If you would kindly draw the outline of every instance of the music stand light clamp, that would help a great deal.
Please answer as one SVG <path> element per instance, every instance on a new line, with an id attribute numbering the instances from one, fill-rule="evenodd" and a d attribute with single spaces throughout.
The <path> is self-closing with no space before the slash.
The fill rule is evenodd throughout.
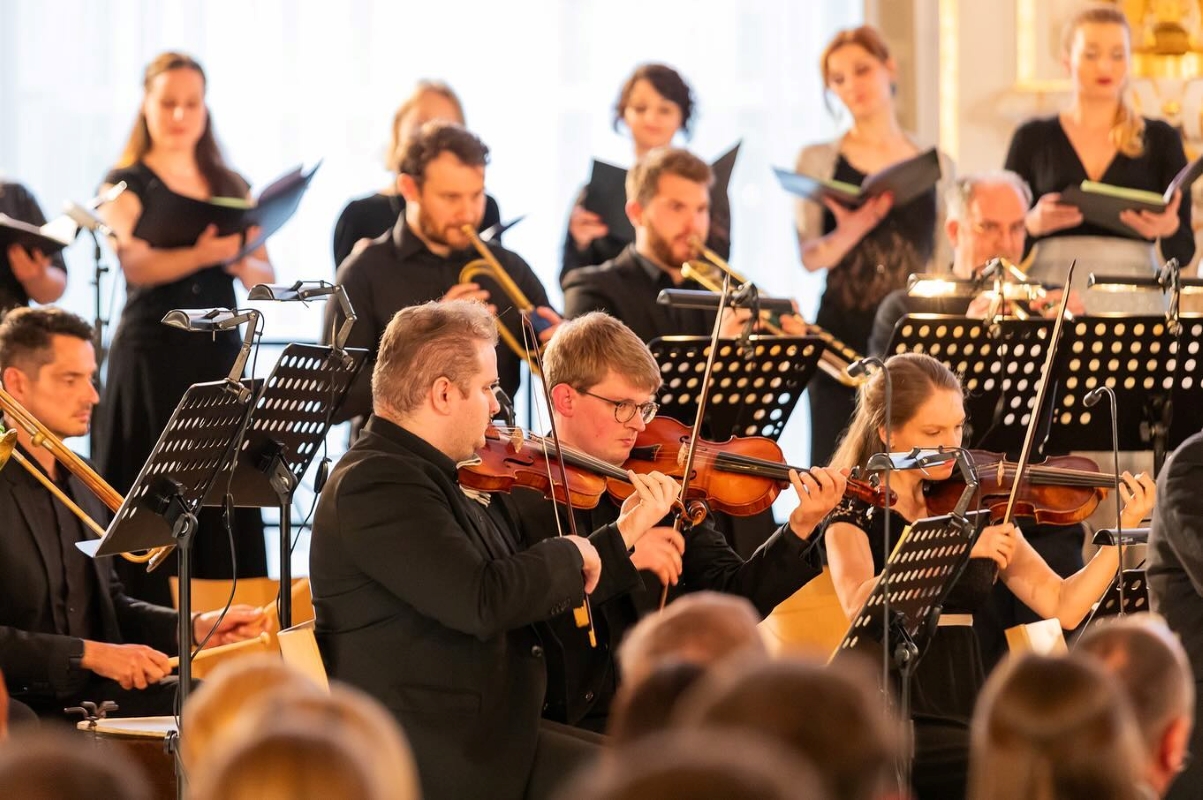
<path id="1" fill-rule="evenodd" d="M 226 380 L 228 390 L 239 397 L 240 402 L 246 402 L 250 397 L 250 391 L 241 381 L 243 371 L 259 331 L 260 313 L 254 309 L 238 309 L 213 308 L 209 309 L 176 309 L 167 313 L 162 320 L 163 324 L 191 332 L 208 332 L 215 336 L 217 332 L 236 329 L 247 322 L 247 327 L 239 353 Z"/>
<path id="2" fill-rule="evenodd" d="M 248 299 L 254 301 L 271 301 L 284 302 L 295 301 L 306 302 L 323 297 L 333 296 L 337 301 L 345 319 L 332 339 L 333 355 L 339 357 L 346 368 L 351 368 L 352 361 L 345 351 L 346 342 L 357 318 L 343 285 L 335 285 L 323 280 L 311 281 L 298 280 L 290 286 L 271 284 L 258 284 L 249 291 Z"/>
<path id="3" fill-rule="evenodd" d="M 1203 278 L 1182 278 L 1180 264 L 1176 258 L 1170 258 L 1158 271 L 1155 276 L 1113 276 L 1090 274 L 1088 278 L 1088 289 L 1115 292 L 1140 291 L 1159 291 L 1170 296 L 1166 315 L 1166 322 L 1171 334 L 1176 335 L 1181 331 L 1180 308 L 1180 299 L 1183 294 L 1203 294 Z"/>

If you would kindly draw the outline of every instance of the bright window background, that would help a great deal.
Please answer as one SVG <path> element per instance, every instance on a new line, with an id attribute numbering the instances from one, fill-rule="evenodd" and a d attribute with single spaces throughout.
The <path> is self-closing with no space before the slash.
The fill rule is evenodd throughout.
<path id="1" fill-rule="evenodd" d="M 198 58 L 208 71 L 210 112 L 229 162 L 254 184 L 262 185 L 299 161 L 325 160 L 297 216 L 269 245 L 280 282 L 332 277 L 331 234 L 343 204 L 392 182 L 382 165 L 393 110 L 420 77 L 444 78 L 461 94 L 469 125 L 492 149 L 487 186 L 500 203 L 503 219 L 527 215 L 505 238 L 506 245 L 526 257 L 558 303 L 559 251 L 570 203 L 587 177 L 591 157 L 630 164 L 630 142 L 609 127 L 619 84 L 637 63 L 654 60 L 673 64 L 690 80 L 699 101 L 691 149 L 711 160 L 740 138 L 744 141 L 732 185 L 733 265 L 772 294 L 796 297 L 812 315 L 823 277 L 805 274 L 799 264 L 790 201 L 771 178 L 770 165 L 791 166 L 801 145 L 833 136 L 837 123 L 823 105 L 817 57 L 833 31 L 862 22 L 862 4 L 827 0 L 565 0 L 462 0 L 453 4 L 383 0 L 213 0 L 204 3 L 155 0 L 2 0 L 0 19 L 0 174 L 29 186 L 51 218 L 65 201 L 89 198 L 120 151 L 141 99 L 141 70 L 161 50 L 182 50 Z M 82 239 L 66 251 L 70 280 L 63 306 L 93 318 L 92 247 Z M 267 339 L 317 339 L 322 309 L 265 306 Z M 790 463 L 805 465 L 809 452 L 809 416 L 803 399 L 781 439 Z M 124 290 L 116 269 L 103 282 L 102 307 L 115 324 Z M 298 493 L 295 521 L 305 518 L 313 495 L 306 488 Z M 308 561 L 303 536 L 293 566 L 303 575 Z M 347 436 L 337 429 L 330 437 L 331 454 L 341 451 Z M 265 350 L 259 368 L 266 375 L 275 356 Z M 778 516 L 793 506 L 787 494 Z"/>

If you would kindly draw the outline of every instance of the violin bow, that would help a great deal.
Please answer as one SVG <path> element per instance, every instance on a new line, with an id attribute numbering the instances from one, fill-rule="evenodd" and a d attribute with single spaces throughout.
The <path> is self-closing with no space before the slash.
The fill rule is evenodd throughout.
<path id="1" fill-rule="evenodd" d="M 548 427 L 560 469 L 570 536 L 578 536 L 574 511 L 570 498 L 567 469 L 555 422 L 549 386 L 547 380 L 541 380 L 542 393 L 548 414 Z M 524 345 L 531 355 L 540 375 L 545 375 L 537 333 L 528 315 L 524 312 L 521 317 Z M 591 648 L 597 648 L 597 639 L 591 605 L 587 594 L 581 605 L 573 609 L 573 618 L 578 629 L 586 629 Z M 548 437 L 540 437 L 551 493 L 551 498 L 558 537 L 564 537 L 555 489 L 556 485 L 551 469 L 551 455 L 548 451 Z M 537 414 L 537 403 L 533 403 Z M 535 380 L 533 373 L 529 379 Z"/>
<path id="2" fill-rule="evenodd" d="M 698 406 L 685 453 L 684 466 L 678 499 L 682 510 L 677 512 L 674 522 L 674 530 L 683 534 L 695 523 L 688 517 L 687 499 L 696 451 L 700 438 L 701 428 L 707 405 L 713 368 L 715 364 L 724 311 L 730 295 L 731 273 L 725 273 L 710 341 L 710 347 L 698 394 Z M 663 586 L 658 609 L 664 610 L 670 585 L 666 582 Z"/>
<path id="3" fill-rule="evenodd" d="M 1066 315 L 1072 282 L 1072 278 L 1076 265 L 1076 259 L 1070 266 L 1065 282 L 1065 287 L 1046 353 L 1042 376 L 1019 457 L 1015 467 L 1015 476 L 1002 523 L 1011 523 L 1023 473 L 1028 466 L 1034 441 L 1044 409 L 1053 366 Z"/>

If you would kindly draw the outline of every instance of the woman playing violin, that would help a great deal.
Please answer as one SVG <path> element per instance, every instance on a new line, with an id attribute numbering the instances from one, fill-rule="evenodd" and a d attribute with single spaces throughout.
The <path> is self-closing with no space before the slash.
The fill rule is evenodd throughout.
<path id="1" fill-rule="evenodd" d="M 683 591 L 714 590 L 745 596 L 765 615 L 821 571 L 811 533 L 845 492 L 846 475 L 830 468 L 789 475 L 800 502 L 789 519 L 746 561 L 734 552 L 710 521 L 704 521 L 683 535 L 664 523 L 647 532 L 634 547 L 624 570 L 607 565 L 592 599 L 599 646 L 592 649 L 572 624 L 556 628 L 558 642 L 546 644 L 549 677 L 545 716 L 575 725 L 599 729 L 603 726 L 617 678 L 611 653 L 631 625 L 658 605 L 662 584 L 671 584 L 670 599 Z M 655 399 L 661 372 L 647 347 L 629 328 L 610 316 L 595 311 L 563 324 L 545 350 L 544 375 L 549 386 L 559 443 L 609 466 L 624 465 L 657 410 Z M 520 490 L 491 502 L 490 513 L 508 515 L 529 546 L 556 535 L 555 510 L 539 494 Z M 620 510 L 618 503 L 604 497 L 595 509 L 575 511 L 578 531 L 596 531 L 617 520 Z"/>
<path id="2" fill-rule="evenodd" d="M 970 615 L 990 596 L 995 573 L 1022 602 L 1045 618 L 1058 618 L 1064 628 L 1075 628 L 1107 588 L 1119 565 L 1115 548 L 1103 548 L 1077 573 L 1062 580 L 1043 560 L 1013 523 L 990 525 L 981 532 L 971 552 L 971 561 L 946 601 L 941 624 L 912 679 L 913 714 L 918 721 L 939 720 L 934 726 L 916 725 L 916 782 L 923 797 L 923 780 L 934 774 L 955 775 L 958 764 L 963 769 L 965 730 L 985 674 Z M 864 465 L 872 454 L 885 451 L 900 452 L 913 448 L 960 447 L 965 419 L 962 388 L 956 376 L 935 358 L 910 352 L 886 360 L 892 386 L 891 432 L 886 442 L 884 376 L 878 371 L 861 389 L 854 418 L 830 465 L 841 470 Z M 844 610 L 851 618 L 859 611 L 883 567 L 887 549 L 883 547 L 884 513 L 855 500 L 842 502 L 827 520 L 826 545 L 835 590 Z M 955 465 L 951 462 L 927 470 L 896 472 L 890 480 L 897 499 L 891 513 L 891 551 L 907 523 L 930 516 L 924 485 L 951 477 Z M 1122 473 L 1123 526 L 1135 528 L 1152 508 L 1156 487 L 1150 476 Z M 936 747 L 946 761 L 935 763 Z"/>

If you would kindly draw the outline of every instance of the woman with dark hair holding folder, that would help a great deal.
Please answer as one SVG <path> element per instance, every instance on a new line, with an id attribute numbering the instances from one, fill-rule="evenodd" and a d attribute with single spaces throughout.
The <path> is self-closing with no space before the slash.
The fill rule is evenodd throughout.
<path id="1" fill-rule="evenodd" d="M 693 90 L 677 70 L 663 64 L 649 63 L 640 65 L 624 82 L 614 108 L 613 127 L 616 132 L 624 125 L 631 138 L 636 163 L 653 149 L 671 145 L 678 133 L 689 139 L 696 103 Z M 585 208 L 591 186 L 585 185 L 572 209 L 562 253 L 561 285 L 569 272 L 580 267 L 599 265 L 616 257 L 631 240 L 610 231 L 601 214 Z M 712 216 L 710 233 L 706 245 L 726 258 L 730 250 L 729 220 L 717 220 Z M 601 202 L 617 203 L 616 214 L 625 217 L 626 194 L 601 199 Z"/>
<path id="2" fill-rule="evenodd" d="M 799 199 L 796 212 L 796 225 L 803 266 L 809 271 L 826 271 L 827 281 L 814 322 L 860 353 L 866 350 L 877 307 L 887 294 L 904 286 L 909 274 L 948 267 L 952 254 L 943 235 L 943 193 L 954 177 L 952 163 L 940 153 L 941 181 L 937 187 L 896 208 L 891 194 L 878 195 L 854 210 L 829 199 L 821 203 Z M 894 100 L 895 64 L 880 33 L 869 26 L 840 31 L 826 46 L 820 61 L 825 90 L 836 96 L 851 118 L 851 127 L 836 140 L 804 147 L 797 160 L 797 172 L 822 180 L 834 179 L 859 186 L 867 176 L 920 154 L 925 149 L 899 126 Z M 826 465 L 854 411 L 854 390 L 818 373 L 807 387 L 811 411 L 812 463 Z"/>
<path id="3" fill-rule="evenodd" d="M 248 287 L 275 279 L 264 247 L 233 262 L 246 242 L 246 234 L 221 235 L 210 223 L 189 246 L 164 246 L 163 232 L 138 226 L 145 210 L 160 204 L 188 206 L 182 198 L 205 201 L 220 198 L 248 198 L 248 183 L 225 164 L 205 106 L 206 77 L 200 65 L 187 55 L 167 52 L 154 59 L 145 70 L 143 103 L 118 165 L 105 177 L 105 187 L 125 180 L 128 189 L 100 212 L 114 233 L 116 251 L 128 287 L 126 302 L 114 336 L 98 424 L 97 461 L 102 475 L 122 493 L 128 492 L 181 397 L 191 384 L 225 378 L 236 359 L 242 341 L 237 331 L 220 332 L 213 336 L 185 332 L 160 324 L 164 314 L 175 308 L 235 307 L 234 279 Z M 204 509 L 193 544 L 196 577 L 230 578 L 232 556 L 220 509 Z M 266 559 L 261 516 L 257 509 L 237 509 L 232 522 L 238 576 L 266 575 Z M 148 574 L 144 566 L 115 561 L 130 596 L 171 606 L 167 579 L 168 565 Z"/>
<path id="4" fill-rule="evenodd" d="M 1158 292 L 1122 293 L 1084 291 L 1089 274 L 1151 276 L 1161 261 L 1175 257 L 1183 267 L 1190 263 L 1195 249 L 1190 220 L 1190 199 L 1177 192 L 1163 212 L 1124 210 L 1118 218 L 1133 231 L 1127 237 L 1085 221 L 1081 209 L 1061 201 L 1061 191 L 1087 180 L 1162 194 L 1187 161 L 1179 134 L 1165 122 L 1139 116 L 1125 95 L 1130 61 L 1130 28 L 1122 10 L 1112 5 L 1086 6 L 1068 22 L 1063 38 L 1063 61 L 1072 79 L 1071 104 L 1056 116 L 1031 120 L 1019 127 L 1011 140 L 1005 166 L 1027 180 L 1037 200 L 1025 219 L 1032 250 L 1030 277 L 1062 284 L 1072 260 L 1081 261 L 1074 280 L 1089 312 L 1162 313 L 1164 300 Z"/>

